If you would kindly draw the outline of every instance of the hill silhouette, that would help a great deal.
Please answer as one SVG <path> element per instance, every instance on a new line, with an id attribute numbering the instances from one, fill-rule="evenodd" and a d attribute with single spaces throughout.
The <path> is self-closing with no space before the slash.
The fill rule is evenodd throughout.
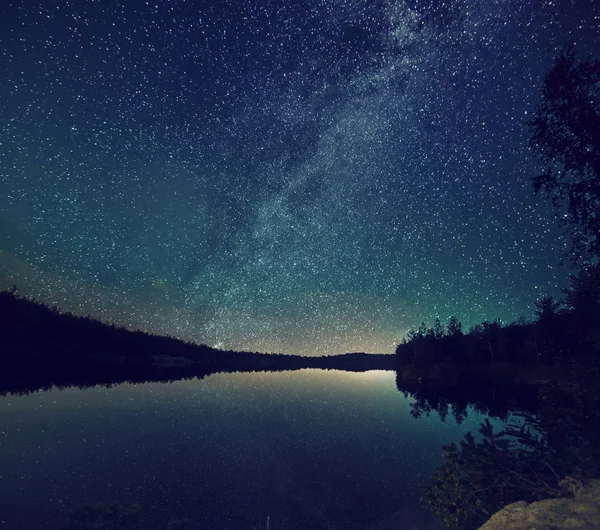
<path id="1" fill-rule="evenodd" d="M 40 302 L 18 296 L 15 289 L 0 292 L 0 334 L 2 338 L 2 370 L 0 374 L 0 394 L 13 393 L 24 393 L 53 387 L 111 385 L 126 382 L 172 381 L 188 378 L 202 378 L 212 373 L 242 371 L 291 370 L 306 368 L 337 369 L 360 371 L 376 369 L 395 369 L 396 357 L 391 354 L 352 353 L 333 356 L 304 356 L 215 349 L 206 345 L 188 342 L 169 336 L 160 336 L 141 331 L 134 331 L 90 318 L 62 312 L 56 307 L 50 307 Z"/>

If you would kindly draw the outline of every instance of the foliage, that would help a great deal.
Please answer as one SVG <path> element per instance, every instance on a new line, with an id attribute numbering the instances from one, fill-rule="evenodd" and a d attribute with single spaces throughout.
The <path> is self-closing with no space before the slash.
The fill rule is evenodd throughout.
<path id="1" fill-rule="evenodd" d="M 449 321 L 447 333 L 449 337 L 460 337 L 463 333 L 462 329 L 462 325 L 455 316 L 451 316 Z"/>
<path id="2" fill-rule="evenodd" d="M 600 150 L 600 60 L 578 60 L 574 50 L 570 48 L 562 52 L 545 78 L 542 101 L 529 125 L 532 132 L 531 144 L 544 166 L 544 171 L 532 179 L 535 193 L 541 190 L 550 198 L 559 212 L 566 211 L 562 218 L 572 241 L 571 258 L 574 263 L 588 262 L 596 256 L 600 256 Z"/>
<path id="3" fill-rule="evenodd" d="M 574 493 L 573 487 L 600 475 L 600 432 L 597 428 L 600 417 L 600 392 L 597 386 L 598 371 L 589 370 L 578 376 L 567 390 L 557 385 L 547 385 L 539 391 L 536 409 L 515 411 L 503 429 L 496 432 L 488 419 L 480 426 L 478 440 L 469 432 L 459 446 L 453 443 L 443 446 L 444 462 L 434 473 L 424 492 L 423 500 L 432 512 L 439 516 L 450 527 L 465 529 L 477 528 L 492 514 L 508 504 L 521 500 L 530 502 Z M 442 407 L 447 408 L 449 402 L 445 401 Z"/>
<path id="4" fill-rule="evenodd" d="M 565 305 L 580 317 L 590 316 L 595 317 L 595 320 L 590 319 L 585 323 L 599 328 L 598 316 L 600 313 L 600 263 L 593 265 L 582 266 L 577 273 L 571 277 L 569 288 L 565 289 Z"/>
<path id="5" fill-rule="evenodd" d="M 561 495 L 560 477 L 547 462 L 550 456 L 546 443 L 529 427 L 509 428 L 496 433 L 488 418 L 478 430 L 482 440 L 477 442 L 472 434 L 468 433 L 458 448 L 454 443 L 444 446 L 444 463 L 434 473 L 429 486 L 425 488 L 424 500 L 431 510 L 450 527 L 468 529 L 479 527 L 492 514 L 504 506 L 518 500 L 532 501 Z"/>
<path id="6" fill-rule="evenodd" d="M 459 448 L 453 443 L 442 447 L 445 459 L 444 464 L 437 469 L 432 478 L 429 486 L 425 490 L 425 501 L 433 512 L 441 518 L 448 527 L 467 528 L 476 527 L 483 523 L 490 514 L 490 496 L 498 495 L 494 483 L 488 483 L 493 464 L 506 459 L 506 454 L 498 450 L 496 446 L 504 441 L 494 433 L 491 425 L 487 419 L 480 428 L 480 432 L 485 431 L 483 442 L 477 444 L 471 432 L 466 435 Z"/>
<path id="7" fill-rule="evenodd" d="M 553 296 L 546 296 L 539 300 L 536 304 L 536 308 L 535 313 L 540 321 L 552 320 L 557 314 L 560 307 L 562 303 L 560 301 L 556 301 Z"/>

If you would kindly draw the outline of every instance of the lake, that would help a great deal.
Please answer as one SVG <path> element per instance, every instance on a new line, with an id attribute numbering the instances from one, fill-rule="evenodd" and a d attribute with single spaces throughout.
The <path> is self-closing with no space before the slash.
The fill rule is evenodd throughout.
<path id="1" fill-rule="evenodd" d="M 433 529 L 439 527 L 418 501 L 432 470 L 442 462 L 441 445 L 461 440 L 468 431 L 475 432 L 485 417 L 470 410 L 467 418 L 459 426 L 450 414 L 443 423 L 436 413 L 416 419 L 410 415 L 412 401 L 397 390 L 394 371 L 350 372 L 316 370 L 215 374 L 201 380 L 60 390 L 0 398 L 0 529 L 59 529 L 71 513 L 87 503 L 140 503 L 143 524 L 138 528 L 164 530 L 172 519 L 190 518 L 196 524 L 188 528 L 293 530 L 298 529 L 385 529 L 401 522 L 403 528 Z"/>

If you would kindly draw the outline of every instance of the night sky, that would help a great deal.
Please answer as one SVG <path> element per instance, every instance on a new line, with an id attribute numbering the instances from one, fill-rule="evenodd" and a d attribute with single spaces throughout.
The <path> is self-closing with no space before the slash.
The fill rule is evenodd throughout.
<path id="1" fill-rule="evenodd" d="M 536 299 L 559 292 L 569 271 L 557 264 L 565 244 L 549 203 L 532 193 L 530 181 L 537 168 L 528 140 L 527 121 L 534 113 L 544 76 L 563 45 L 574 43 L 582 56 L 597 56 L 600 49 L 600 3 L 588 1 L 454 0 L 173 1 L 57 0 L 36 2 L 4 0 L 0 14 L 0 287 L 17 285 L 19 292 L 80 314 L 224 348 L 307 354 L 329 354 L 350 351 L 389 352 L 411 327 L 455 314 L 467 326 L 495 317 L 507 322 L 532 314 Z"/>

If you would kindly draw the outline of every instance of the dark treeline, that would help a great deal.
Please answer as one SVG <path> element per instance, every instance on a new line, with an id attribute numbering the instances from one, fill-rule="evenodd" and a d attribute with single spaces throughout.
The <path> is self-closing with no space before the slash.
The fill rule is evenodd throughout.
<path id="1" fill-rule="evenodd" d="M 145 359 L 155 355 L 182 357 L 196 361 L 209 362 L 227 357 L 235 358 L 239 360 L 249 357 L 252 353 L 222 351 L 203 345 L 198 345 L 171 337 L 154 335 L 141 331 L 131 331 L 113 324 L 107 324 L 95 319 L 62 312 L 55 306 L 51 307 L 31 299 L 20 297 L 14 288 L 10 291 L 0 292 L 0 328 L 5 356 L 15 360 L 24 355 L 32 362 L 51 363 L 62 360 L 76 361 L 81 359 L 88 360 L 99 358 L 106 361 L 125 355 L 129 359 Z"/>
<path id="2" fill-rule="evenodd" d="M 140 331 L 132 331 L 87 317 L 76 316 L 17 295 L 14 290 L 0 292 L 0 332 L 2 339 L 0 382 L 0 395 L 8 393 L 20 394 L 57 387 L 61 388 L 73 386 L 82 388 L 98 385 L 110 386 L 118 383 L 169 382 L 182 379 L 197 378 L 220 372 L 274 370 L 290 370 L 306 368 L 337 369 L 356 371 L 396 368 L 394 355 L 371 355 L 363 353 L 313 357 L 220 350 L 170 337 L 159 336 Z"/>
<path id="3" fill-rule="evenodd" d="M 570 287 L 566 289 L 564 300 L 558 301 L 551 297 L 546 297 L 537 302 L 536 321 L 520 321 L 505 325 L 497 320 L 476 325 L 466 332 L 456 317 L 452 317 L 445 328 L 438 318 L 430 329 L 423 323 L 417 330 L 409 331 L 407 339 L 397 346 L 396 353 L 399 366 L 430 366 L 436 363 L 451 364 L 465 366 L 501 363 L 536 364 L 577 364 L 585 366 L 597 363 L 600 346 L 600 264 L 582 269 L 572 277 Z"/>

